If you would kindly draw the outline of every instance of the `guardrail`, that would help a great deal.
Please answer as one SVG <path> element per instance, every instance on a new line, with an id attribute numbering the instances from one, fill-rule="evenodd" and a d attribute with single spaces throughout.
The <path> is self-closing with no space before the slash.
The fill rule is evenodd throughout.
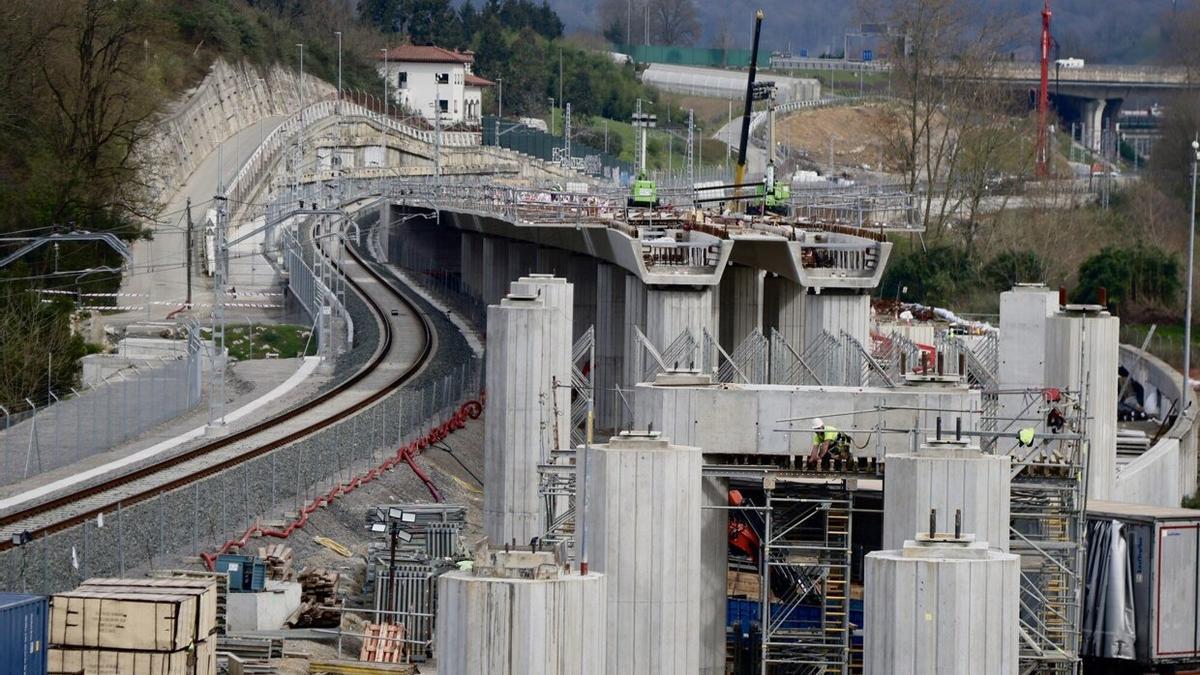
<path id="1" fill-rule="evenodd" d="M 477 132 L 441 131 L 439 141 L 437 132 L 402 124 L 389 116 L 384 116 L 358 104 L 344 100 L 328 99 L 310 105 L 295 113 L 275 127 L 244 163 L 225 190 L 232 204 L 244 204 L 253 190 L 259 186 L 265 174 L 277 161 L 281 149 L 292 144 L 295 139 L 309 127 L 320 121 L 337 116 L 366 119 L 389 130 L 425 143 L 439 144 L 443 147 L 472 147 L 481 145 L 481 135 Z"/>

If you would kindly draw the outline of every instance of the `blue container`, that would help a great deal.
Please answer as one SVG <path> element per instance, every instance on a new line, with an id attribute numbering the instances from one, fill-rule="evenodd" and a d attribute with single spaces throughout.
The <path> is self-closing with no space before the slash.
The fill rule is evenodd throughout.
<path id="1" fill-rule="evenodd" d="M 258 592 L 264 590 L 266 575 L 265 561 L 253 556 L 229 554 L 223 554 L 217 557 L 216 566 L 216 571 L 226 573 L 229 578 L 229 592 Z"/>
<path id="2" fill-rule="evenodd" d="M 803 604 L 793 607 L 779 627 L 795 630 L 816 628 L 820 626 L 821 608 L 816 605 Z M 760 604 L 758 600 L 727 598 L 727 626 L 736 626 L 743 622 L 759 622 Z M 857 626 L 863 626 L 863 604 L 862 600 L 850 599 L 850 622 Z M 783 606 L 773 602 L 773 612 L 784 612 Z"/>
<path id="3" fill-rule="evenodd" d="M 48 597 L 42 596 L 8 593 L 0 593 L 0 673 L 7 675 L 43 675 L 47 674 Z"/>

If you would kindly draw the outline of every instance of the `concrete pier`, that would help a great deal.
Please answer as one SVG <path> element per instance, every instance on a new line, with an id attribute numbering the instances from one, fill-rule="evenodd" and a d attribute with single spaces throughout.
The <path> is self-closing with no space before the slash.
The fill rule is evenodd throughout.
<path id="1" fill-rule="evenodd" d="M 612 432 L 621 426 L 621 401 L 614 388 L 624 382 L 625 330 L 625 293 L 626 273 L 614 265 L 602 263 L 597 266 L 596 289 L 596 316 L 594 386 L 596 421 L 597 429 Z"/>
<path id="2" fill-rule="evenodd" d="M 485 464 L 484 530 L 491 541 L 524 544 L 545 532 L 544 506 L 538 494 L 539 477 L 536 466 L 549 458 L 551 431 L 554 427 L 550 388 L 550 363 L 547 358 L 547 326 L 552 320 L 551 312 L 540 298 L 510 296 L 497 305 L 488 306 L 488 353 L 486 375 L 489 414 L 485 418 L 484 452 Z"/>
<path id="3" fill-rule="evenodd" d="M 563 278 L 536 274 L 520 278 L 511 285 L 513 296 L 530 296 L 540 298 L 550 312 L 550 320 L 543 324 L 543 342 L 545 366 L 551 383 L 557 382 L 559 386 L 553 390 L 554 407 L 551 412 L 556 422 L 552 448 L 570 448 L 572 360 L 572 346 L 571 331 L 574 302 L 574 287 Z"/>
<path id="4" fill-rule="evenodd" d="M 998 337 L 998 366 L 996 376 L 1000 392 L 1043 388 L 1046 384 L 1047 352 L 1046 334 L 1048 318 L 1058 312 L 1058 293 L 1039 285 L 1019 285 L 1000 295 L 1000 329 Z M 1021 415 L 1027 405 L 1024 395 L 1003 393 L 998 396 L 999 411 L 998 417 L 1003 420 L 1010 420 Z M 1015 429 L 1003 428 L 998 431 L 1014 431 Z M 1015 423 L 1003 425 L 1010 428 Z"/>
<path id="5" fill-rule="evenodd" d="M 647 292 L 646 309 L 646 336 L 659 351 L 666 349 L 686 329 L 690 332 L 697 345 L 693 363 L 680 363 L 679 367 L 699 367 L 704 331 L 714 336 L 719 318 L 719 305 L 716 301 L 715 290 L 711 287 L 697 289 L 674 287 L 650 287 Z M 675 364 L 666 364 L 670 368 Z"/>
<path id="6" fill-rule="evenodd" d="M 701 670 L 702 634 L 702 625 L 716 615 L 719 608 L 702 606 L 703 598 L 715 603 L 716 596 L 702 590 L 701 559 L 702 454 L 698 448 L 675 446 L 657 435 L 622 435 L 588 450 L 587 500 L 587 537 L 590 568 L 608 577 L 607 600 L 608 623 L 603 637 L 607 650 L 607 672 L 611 675 L 693 675 Z"/>
<path id="7" fill-rule="evenodd" d="M 864 663 L 866 675 L 938 673 L 968 673 L 986 675 L 1015 675 L 1018 671 L 1020 575 L 1020 557 L 988 548 L 987 542 L 976 542 L 965 536 L 963 541 L 930 541 L 924 535 L 904 543 L 902 549 L 870 552 L 865 559 L 864 610 Z"/>
<path id="8" fill-rule="evenodd" d="M 887 480 L 884 493 L 884 528 L 882 545 L 884 549 L 899 549 L 919 530 L 927 530 L 930 510 L 936 509 L 940 527 L 952 532 L 955 510 L 961 510 L 963 532 L 979 533 L 993 549 L 1009 551 L 1010 503 L 1010 458 L 1006 455 L 983 455 L 977 447 L 954 441 L 937 442 L 932 440 L 920 448 L 916 454 L 888 454 L 887 459 Z"/>
<path id="9" fill-rule="evenodd" d="M 602 675 L 607 672 L 604 642 L 597 639 L 606 626 L 605 579 L 601 574 L 573 575 L 551 552 L 486 548 L 476 553 L 471 571 L 453 571 L 438 577 L 438 615 L 437 628 L 438 672 L 447 675 Z"/>
<path id="10" fill-rule="evenodd" d="M 642 374 L 639 370 L 642 361 L 641 354 L 643 348 L 638 338 L 636 328 L 644 333 L 646 329 L 647 287 L 637 276 L 628 273 L 625 278 L 625 310 L 623 322 L 624 344 L 624 375 L 622 381 L 626 387 L 630 387 L 642 380 Z M 621 412 L 627 422 L 632 422 L 631 413 Z"/>
<path id="11" fill-rule="evenodd" d="M 1105 500 L 1112 499 L 1116 471 L 1117 397 L 1117 375 L 1119 359 L 1119 319 L 1095 306 L 1075 310 L 1070 306 L 1047 321 L 1047 385 L 1077 391 L 1086 391 L 1086 421 L 1084 425 L 1088 456 L 1087 499 Z"/>
<path id="12" fill-rule="evenodd" d="M 482 264 L 483 286 L 482 301 L 488 305 L 497 304 L 507 294 L 509 281 L 508 274 L 508 241 L 496 237 L 484 236 L 482 244 Z"/>

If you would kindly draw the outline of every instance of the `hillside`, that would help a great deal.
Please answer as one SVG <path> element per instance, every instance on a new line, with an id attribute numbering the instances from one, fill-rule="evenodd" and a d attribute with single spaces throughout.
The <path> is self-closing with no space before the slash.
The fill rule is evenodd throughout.
<path id="1" fill-rule="evenodd" d="M 811 0 L 804 2 L 789 0 L 734 0 L 719 3 L 697 0 L 695 4 L 703 34 L 696 46 L 715 46 L 721 27 L 728 27 L 735 47 L 749 47 L 754 9 L 761 7 L 766 15 L 763 31 L 763 46 L 770 51 L 792 50 L 797 53 L 804 47 L 814 56 L 829 49 L 840 50 L 845 29 L 857 26 L 866 14 L 859 7 L 867 3 L 838 0 Z M 1104 12 L 1097 12 L 1095 0 L 1052 0 L 1054 31 L 1061 55 L 1079 57 L 1094 61 L 1129 63 L 1155 62 L 1166 56 L 1164 35 L 1173 23 L 1172 4 L 1169 0 L 1134 0 L 1104 4 Z M 1039 40 L 1041 0 L 964 0 L 974 6 L 978 16 L 1010 16 L 1027 27 L 1020 40 L 1010 47 L 1034 53 Z M 550 4 L 559 14 L 570 32 L 599 32 L 597 16 L 601 0 L 550 0 Z"/>

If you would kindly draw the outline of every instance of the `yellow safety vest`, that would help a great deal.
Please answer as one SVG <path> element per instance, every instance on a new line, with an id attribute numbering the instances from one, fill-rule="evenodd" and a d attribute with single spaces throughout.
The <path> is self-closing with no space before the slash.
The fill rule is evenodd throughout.
<path id="1" fill-rule="evenodd" d="M 837 428 L 830 425 L 826 425 L 823 430 L 815 432 L 813 441 L 814 445 L 818 445 L 824 442 L 833 442 L 837 440 L 839 432 Z"/>
<path id="2" fill-rule="evenodd" d="M 1018 439 L 1021 446 L 1032 447 L 1035 436 L 1035 428 L 1031 427 L 1022 428 L 1018 433 Z"/>

